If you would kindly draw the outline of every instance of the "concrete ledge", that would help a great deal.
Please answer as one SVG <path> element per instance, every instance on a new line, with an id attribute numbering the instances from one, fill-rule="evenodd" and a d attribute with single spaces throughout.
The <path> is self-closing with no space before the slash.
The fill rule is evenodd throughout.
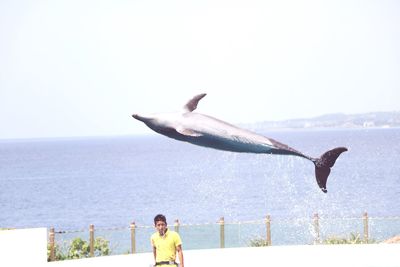
<path id="1" fill-rule="evenodd" d="M 285 266 L 290 267 L 297 266 L 318 267 L 325 266 L 374 267 L 400 267 L 400 245 L 396 244 L 379 244 L 375 245 L 316 245 L 294 246 L 277 246 L 257 248 L 243 248 L 217 249 L 184 251 L 185 261 L 186 267 L 223 266 Z M 142 266 L 149 267 L 153 262 L 153 258 L 152 253 L 142 253 L 144 254 L 114 256 L 49 263 L 48 266 L 61 267 L 107 267 L 114 266 L 123 267 Z"/>

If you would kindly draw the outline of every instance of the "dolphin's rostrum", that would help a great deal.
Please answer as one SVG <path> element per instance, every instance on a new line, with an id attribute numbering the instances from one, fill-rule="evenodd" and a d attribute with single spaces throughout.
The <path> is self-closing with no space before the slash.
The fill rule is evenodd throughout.
<path id="1" fill-rule="evenodd" d="M 143 122 L 150 128 L 156 132 L 166 136 L 177 140 L 184 141 L 197 145 L 222 150 L 235 152 L 256 153 L 287 155 L 292 155 L 305 158 L 313 162 L 315 166 L 315 174 L 318 185 L 325 194 L 327 192 L 326 185 L 330 171 L 339 155 L 348 149 L 344 147 L 338 147 L 326 152 L 319 158 L 312 158 L 286 145 L 272 139 L 235 126 L 209 116 L 194 112 L 198 103 L 207 94 L 199 94 L 192 98 L 184 107 L 182 112 L 154 114 L 148 116 L 144 115 L 132 114 L 134 118 Z"/>

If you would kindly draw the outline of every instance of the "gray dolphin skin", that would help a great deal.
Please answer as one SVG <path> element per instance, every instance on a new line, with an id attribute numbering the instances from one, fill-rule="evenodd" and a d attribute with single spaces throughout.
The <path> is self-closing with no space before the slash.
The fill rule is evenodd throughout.
<path id="1" fill-rule="evenodd" d="M 193 97 L 183 108 L 181 112 L 146 115 L 133 114 L 132 117 L 144 123 L 155 132 L 174 139 L 191 143 L 197 145 L 226 151 L 246 153 L 257 153 L 298 156 L 309 160 L 313 162 L 315 166 L 315 174 L 318 185 L 323 192 L 327 193 L 326 185 L 327 179 L 334 164 L 339 155 L 348 149 L 344 147 L 338 147 L 328 151 L 318 158 L 312 158 L 290 147 L 275 140 L 235 126 L 207 115 L 193 112 L 197 107 L 198 103 L 207 94 L 200 94 Z"/>

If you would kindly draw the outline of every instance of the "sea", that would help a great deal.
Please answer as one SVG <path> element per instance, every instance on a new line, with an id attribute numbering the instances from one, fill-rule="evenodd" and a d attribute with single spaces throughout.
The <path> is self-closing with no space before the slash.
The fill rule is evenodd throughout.
<path id="1" fill-rule="evenodd" d="M 274 220 L 311 218 L 316 212 L 322 218 L 361 218 L 364 212 L 375 218 L 400 218 L 400 128 L 367 129 L 328 129 L 274 130 L 263 134 L 288 145 L 314 158 L 335 147 L 344 146 L 349 150 L 340 156 L 332 170 L 327 183 L 328 194 L 323 193 L 317 185 L 312 162 L 299 157 L 290 156 L 225 152 L 181 142 L 158 135 L 134 136 L 0 140 L 0 228 L 18 228 L 51 227 L 64 232 L 86 229 L 92 224 L 101 229 L 124 227 L 128 229 L 131 222 L 144 226 L 152 226 L 155 214 L 165 214 L 170 225 L 178 218 L 181 224 L 196 225 L 215 223 L 223 216 L 225 222 L 236 223 L 263 219 L 267 214 Z M 400 220 L 396 220 L 395 230 L 390 226 L 393 235 L 400 231 Z"/>

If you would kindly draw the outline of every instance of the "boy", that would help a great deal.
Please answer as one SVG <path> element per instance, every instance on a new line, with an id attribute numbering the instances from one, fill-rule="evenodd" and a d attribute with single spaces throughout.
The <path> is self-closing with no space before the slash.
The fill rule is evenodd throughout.
<path id="1" fill-rule="evenodd" d="M 151 243 L 153 247 L 153 252 L 155 261 L 157 266 L 177 266 L 179 265 L 175 262 L 176 258 L 176 253 L 178 253 L 180 267 L 184 267 L 183 253 L 182 248 L 182 243 L 179 234 L 173 231 L 170 231 L 167 227 L 167 223 L 166 218 L 163 214 L 159 214 L 155 216 L 154 221 L 155 227 L 157 231 L 151 237 Z"/>

